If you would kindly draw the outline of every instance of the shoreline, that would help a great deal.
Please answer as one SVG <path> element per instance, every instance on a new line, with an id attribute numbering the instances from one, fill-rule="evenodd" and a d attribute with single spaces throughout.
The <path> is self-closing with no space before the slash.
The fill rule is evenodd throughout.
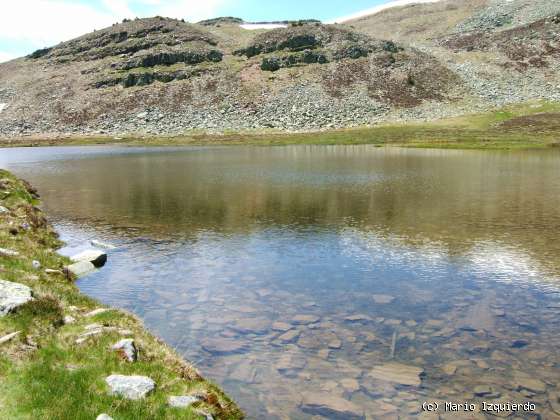
<path id="1" fill-rule="evenodd" d="M 243 414 L 234 402 L 218 387 L 202 378 L 198 371 L 161 340 L 148 332 L 136 316 L 125 311 L 105 306 L 81 293 L 65 268 L 71 261 L 55 252 L 63 245 L 38 206 L 40 202 L 36 189 L 7 171 L 0 169 L 0 277 L 4 285 L 16 283 L 23 289 L 31 288 L 32 298 L 5 308 L 8 313 L 0 318 L 0 417 L 17 418 L 30 416 L 42 418 L 68 418 L 70 412 L 93 418 L 103 413 L 118 418 L 186 418 L 243 419 Z M 137 401 L 115 391 L 109 380 L 110 375 L 141 376 L 151 379 L 156 386 Z M 124 357 L 126 353 L 119 349 L 114 350 L 115 344 L 131 340 L 136 355 L 132 358 Z M 173 406 L 171 397 L 184 397 L 184 407 Z"/>
<path id="2" fill-rule="evenodd" d="M 277 131 L 263 132 L 234 132 L 214 133 L 192 132 L 184 135 L 172 136 L 137 134 L 119 136 L 105 135 L 86 135 L 78 136 L 53 134 L 15 138 L 0 138 L 0 147 L 31 147 L 54 146 L 89 145 L 171 146 L 194 145 L 210 146 L 215 145 L 252 145 L 263 146 L 303 144 L 308 145 L 355 145 L 364 144 L 418 148 L 499 150 L 518 150 L 560 148 L 560 103 L 539 101 L 501 108 L 484 114 L 471 114 L 460 117 L 421 123 L 386 124 L 369 127 L 310 132 L 281 132 Z"/>

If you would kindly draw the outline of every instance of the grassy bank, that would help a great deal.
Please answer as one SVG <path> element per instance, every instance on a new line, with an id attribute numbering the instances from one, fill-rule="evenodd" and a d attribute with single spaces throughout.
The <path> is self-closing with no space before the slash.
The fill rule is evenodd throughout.
<path id="1" fill-rule="evenodd" d="M 500 150 L 560 147 L 560 103 L 540 102 L 531 102 L 512 106 L 482 114 L 478 114 L 432 122 L 383 125 L 373 127 L 304 133 L 254 132 L 213 134 L 193 133 L 188 135 L 171 137 L 141 136 L 120 138 L 108 137 L 82 137 L 0 139 L 0 146 L 90 145 L 95 144 L 119 144 L 143 146 L 216 145 L 283 145 L 300 144 L 349 145 L 362 144 L 389 145 L 409 147 L 461 149 L 485 149 Z"/>
<path id="2" fill-rule="evenodd" d="M 15 332 L 20 332 L 9 341 L 0 344 L 0 419 L 95 419 L 100 413 L 106 413 L 116 419 L 203 419 L 207 413 L 218 419 L 240 419 L 242 414 L 235 404 L 217 387 L 201 378 L 194 367 L 182 360 L 176 353 L 146 331 L 138 319 L 127 313 L 111 309 L 94 316 L 88 316 L 89 311 L 103 307 L 99 303 L 81 294 L 63 268 L 70 262 L 55 252 L 61 244 L 37 205 L 38 199 L 33 188 L 5 171 L 0 170 L 0 234 L 0 248 L 18 252 L 17 256 L 0 255 L 0 279 L 24 284 L 32 288 L 34 299 L 6 316 L 0 318 L 0 338 Z M 133 401 L 111 395 L 104 379 L 111 374 L 136 375 L 148 376 L 156 382 L 156 389 L 143 400 Z M 111 349 L 112 345 L 123 338 L 123 334 L 134 339 L 139 351 L 138 362 L 127 362 Z M 167 402 L 168 396 L 199 395 L 200 402 L 186 409 L 171 408 Z M 103 333 L 87 337 L 83 343 L 77 344 L 76 339 L 86 331 L 86 326 L 96 323 L 103 326 Z M 47 274 L 46 269 L 55 270 Z"/>

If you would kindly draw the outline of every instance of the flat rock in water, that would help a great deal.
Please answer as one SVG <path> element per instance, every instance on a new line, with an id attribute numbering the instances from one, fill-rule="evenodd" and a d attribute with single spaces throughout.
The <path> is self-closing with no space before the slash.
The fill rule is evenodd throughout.
<path id="1" fill-rule="evenodd" d="M 395 299 L 396 298 L 390 295 L 380 294 L 374 294 L 372 297 L 375 303 L 380 304 L 388 304 L 392 303 Z"/>
<path id="2" fill-rule="evenodd" d="M 0 317 L 4 316 L 18 308 L 20 306 L 32 300 L 32 291 L 29 287 L 22 284 L 1 280 L 0 281 Z"/>
<path id="3" fill-rule="evenodd" d="M 80 261 L 82 262 L 77 262 L 68 266 L 67 269 L 71 274 L 79 278 L 84 276 L 94 271 L 95 270 L 95 266 L 91 262 L 85 261 Z"/>
<path id="4" fill-rule="evenodd" d="M 352 420 L 363 419 L 365 418 L 364 411 L 356 404 L 343 398 L 328 394 L 308 392 L 303 394 L 302 401 L 300 406 L 301 410 L 309 414 L 323 416 L 329 419 Z"/>
<path id="5" fill-rule="evenodd" d="M 107 259 L 107 255 L 105 252 L 97 250 L 86 250 L 70 258 L 74 262 L 88 262 L 92 263 L 96 267 L 102 267 L 106 263 Z"/>
<path id="6" fill-rule="evenodd" d="M 168 403 L 171 407 L 180 408 L 186 408 L 197 402 L 201 401 L 198 397 L 192 396 L 170 396 L 168 399 Z"/>
<path id="7" fill-rule="evenodd" d="M 283 343 L 289 343 L 294 341 L 299 337 L 300 333 L 300 331 L 294 330 L 290 330 L 279 336 L 278 339 L 279 340 Z"/>
<path id="8" fill-rule="evenodd" d="M 253 333 L 256 334 L 264 334 L 270 329 L 271 325 L 270 321 L 265 319 L 251 318 L 237 320 L 231 327 L 234 330 L 243 334 Z"/>
<path id="9" fill-rule="evenodd" d="M 120 395 L 127 399 L 136 400 L 144 398 L 149 393 L 155 389 L 155 383 L 151 378 L 143 376 L 112 375 L 106 378 L 106 382 L 109 386 L 112 394 Z"/>
<path id="10" fill-rule="evenodd" d="M 546 392 L 546 384 L 540 380 L 536 379 L 525 373 L 521 372 L 515 372 L 513 379 L 513 383 L 515 387 L 519 390 L 523 390 L 524 389 L 536 393 L 542 393 Z"/>
<path id="11" fill-rule="evenodd" d="M 355 314 L 357 315 L 352 315 L 345 317 L 345 320 L 351 322 L 370 321 L 372 321 L 372 318 L 364 314 Z"/>
<path id="12" fill-rule="evenodd" d="M 272 325 L 272 330 L 284 332 L 289 330 L 293 327 L 289 324 L 284 322 L 274 322 Z"/>
<path id="13" fill-rule="evenodd" d="M 129 362 L 135 362 L 138 356 L 138 352 L 137 348 L 133 339 L 122 339 L 114 345 L 112 347 L 113 350 L 118 352 L 123 358 Z"/>
<path id="14" fill-rule="evenodd" d="M 240 353 L 246 349 L 244 343 L 237 341 L 229 339 L 207 339 L 202 342 L 202 348 L 210 353 L 220 355 Z"/>
<path id="15" fill-rule="evenodd" d="M 386 381 L 403 385 L 418 386 L 421 384 L 421 376 L 424 372 L 423 368 L 397 363 L 388 363 L 386 364 L 374 367 L 369 373 L 369 376 L 375 379 Z"/>
<path id="16" fill-rule="evenodd" d="M 305 325 L 315 323 L 319 321 L 320 317 L 313 315 L 296 315 L 292 320 L 292 324 Z"/>

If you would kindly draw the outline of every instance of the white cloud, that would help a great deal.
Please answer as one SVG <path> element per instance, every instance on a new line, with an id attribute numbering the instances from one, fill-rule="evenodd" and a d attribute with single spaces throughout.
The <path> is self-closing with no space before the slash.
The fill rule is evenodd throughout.
<path id="1" fill-rule="evenodd" d="M 0 51 L 0 63 L 9 61 L 17 57 L 16 56 L 15 54 L 14 54 Z"/>
<path id="2" fill-rule="evenodd" d="M 327 23 L 341 23 L 358 18 L 375 14 L 390 8 L 403 6 L 411 4 L 430 3 L 434 3 L 442 0 L 394 0 L 387 3 L 377 6 L 349 15 L 340 17 Z"/>
<path id="3" fill-rule="evenodd" d="M 186 20 L 193 22 L 216 17 L 219 9 L 227 0 L 167 0 L 169 1 L 161 0 L 154 9 L 156 14 L 167 17 L 171 17 L 180 19 L 183 18 Z"/>

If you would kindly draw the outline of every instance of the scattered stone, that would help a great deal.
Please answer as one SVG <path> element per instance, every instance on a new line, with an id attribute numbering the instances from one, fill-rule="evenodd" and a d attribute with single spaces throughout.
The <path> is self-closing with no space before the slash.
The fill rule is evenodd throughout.
<path id="1" fill-rule="evenodd" d="M 380 294 L 374 294 L 372 297 L 373 299 L 376 304 L 388 304 L 392 303 L 395 299 L 396 298 L 390 295 Z"/>
<path id="2" fill-rule="evenodd" d="M 401 384 L 402 385 L 417 386 L 421 386 L 421 376 L 424 372 L 423 368 L 397 363 L 388 363 L 373 368 L 368 375 L 375 379 Z"/>
<path id="3" fill-rule="evenodd" d="M 95 266 L 90 262 L 85 261 L 81 261 L 70 265 L 67 268 L 68 272 L 78 278 L 82 277 L 88 274 L 89 274 L 95 270 Z"/>
<path id="4" fill-rule="evenodd" d="M 194 396 L 170 396 L 168 399 L 168 403 L 171 407 L 180 408 L 186 408 L 196 403 L 201 401 L 198 397 Z"/>
<path id="5" fill-rule="evenodd" d="M 96 240 L 91 240 L 90 244 L 99 248 L 110 250 L 113 250 L 117 248 L 113 245 L 108 243 L 106 243 Z"/>
<path id="6" fill-rule="evenodd" d="M 6 207 L 2 206 L 0 206 L 0 214 L 8 213 L 9 211 Z"/>
<path id="7" fill-rule="evenodd" d="M 297 315 L 292 319 L 292 323 L 298 325 L 305 325 L 315 323 L 319 321 L 320 317 L 313 315 Z"/>
<path id="8" fill-rule="evenodd" d="M 71 260 L 76 263 L 83 262 L 89 262 L 93 264 L 97 268 L 101 267 L 106 264 L 107 258 L 107 254 L 101 251 L 97 250 L 86 250 L 72 257 L 71 256 Z"/>
<path id="9" fill-rule="evenodd" d="M 354 315 L 348 316 L 344 319 L 347 321 L 352 322 L 371 321 L 372 321 L 372 318 L 366 315 L 362 314 L 358 314 Z"/>
<path id="10" fill-rule="evenodd" d="M 6 335 L 2 337 L 0 337 L 0 345 L 6 343 L 10 341 L 14 338 L 21 333 L 21 331 L 17 331 Z"/>
<path id="11" fill-rule="evenodd" d="M 498 392 L 495 392 L 490 386 L 486 385 L 477 385 L 473 390 L 474 394 L 478 397 L 493 398 L 498 398 L 502 395 Z"/>
<path id="12" fill-rule="evenodd" d="M 546 384 L 540 380 L 536 379 L 525 373 L 521 372 L 517 372 L 514 374 L 513 383 L 514 387 L 519 391 L 523 390 L 527 390 L 536 393 L 542 393 L 546 392 Z"/>
<path id="13" fill-rule="evenodd" d="M 137 348 L 133 339 L 122 339 L 114 345 L 113 344 L 112 349 L 118 352 L 123 358 L 129 362 L 135 362 L 138 357 L 138 352 Z"/>
<path id="14" fill-rule="evenodd" d="M 346 378 L 341 380 L 341 383 L 345 390 L 349 392 L 356 392 L 360 390 L 360 386 L 358 381 L 356 379 L 352 378 Z"/>
<path id="15" fill-rule="evenodd" d="M 73 316 L 69 315 L 66 315 L 63 320 L 64 324 L 67 325 L 72 324 L 76 322 L 76 320 Z"/>
<path id="16" fill-rule="evenodd" d="M 342 342 L 341 340 L 337 338 L 333 338 L 332 340 L 328 342 L 328 348 L 336 350 L 341 348 L 342 346 Z"/>
<path id="17" fill-rule="evenodd" d="M 214 420 L 214 417 L 209 413 L 205 411 L 201 410 L 195 410 L 195 412 L 196 414 L 205 418 L 205 420 Z"/>
<path id="18" fill-rule="evenodd" d="M 293 328 L 292 327 L 290 324 L 283 322 L 274 322 L 272 325 L 272 330 L 277 331 L 284 332 L 289 330 Z"/>
<path id="19" fill-rule="evenodd" d="M 22 284 L 1 280 L 0 281 L 0 317 L 4 316 L 33 299 L 32 295 L 32 291 L 29 287 Z"/>
<path id="20" fill-rule="evenodd" d="M 288 343 L 293 342 L 298 339 L 300 335 L 300 331 L 296 330 L 290 330 L 283 334 L 278 337 L 278 341 L 279 340 L 283 343 Z"/>
<path id="21" fill-rule="evenodd" d="M 108 415 L 104 413 L 100 414 L 96 419 L 97 420 L 113 420 L 113 418 Z"/>
<path id="22" fill-rule="evenodd" d="M 51 275 L 58 275 L 58 274 L 62 275 L 64 274 L 61 270 L 49 269 L 45 269 L 45 273 Z"/>
<path id="23" fill-rule="evenodd" d="M 41 263 L 39 261 L 35 260 L 33 260 L 32 263 L 32 267 L 37 270 L 41 268 Z"/>
<path id="24" fill-rule="evenodd" d="M 155 389 L 155 383 L 150 377 L 143 376 L 112 375 L 106 378 L 106 382 L 109 386 L 112 394 L 120 395 L 127 399 L 136 400 L 144 398 L 144 397 Z"/>
<path id="25" fill-rule="evenodd" d="M 364 411 L 356 404 L 343 398 L 328 394 L 324 394 L 308 392 L 303 394 L 302 401 L 300 406 L 301 410 L 309 414 L 323 416 L 330 419 L 346 419 L 350 420 L 365 419 Z"/>
<path id="26" fill-rule="evenodd" d="M 10 249 L 0 248 L 0 256 L 7 257 L 16 257 L 20 255 L 21 254 L 17 251 L 11 250 Z"/>

